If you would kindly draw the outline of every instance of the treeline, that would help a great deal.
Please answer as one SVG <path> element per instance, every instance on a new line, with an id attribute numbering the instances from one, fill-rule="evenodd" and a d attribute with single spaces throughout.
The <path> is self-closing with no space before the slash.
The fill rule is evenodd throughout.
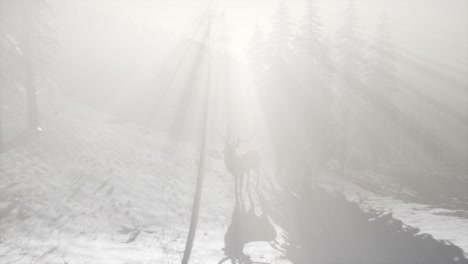
<path id="1" fill-rule="evenodd" d="M 363 36 L 354 2 L 350 1 L 342 17 L 342 22 L 337 32 L 327 32 L 320 17 L 319 10 L 313 1 L 309 1 L 299 26 L 295 28 L 289 17 L 287 2 L 282 0 L 271 21 L 273 29 L 267 36 L 257 29 L 253 35 L 249 49 L 249 57 L 275 148 L 276 156 L 276 176 L 299 188 L 308 188 L 314 176 L 326 170 L 345 176 L 351 171 L 373 170 L 387 174 L 403 175 L 432 173 L 436 172 L 448 175 L 460 175 L 467 171 L 468 149 L 467 144 L 468 126 L 466 121 L 468 117 L 462 103 L 457 104 L 456 92 L 463 94 L 463 85 L 447 81 L 444 86 L 434 87 L 422 81 L 406 80 L 399 76 L 398 65 L 404 59 L 393 42 L 389 20 L 382 15 L 372 40 L 366 40 Z M 453 91 L 445 94 L 444 89 Z"/>
<path id="2" fill-rule="evenodd" d="M 46 0 L 1 0 L 0 5 L 0 146 L 5 140 L 5 133 L 10 137 L 39 130 L 39 119 L 37 99 L 37 94 L 51 85 L 46 78 L 51 49 L 54 43 L 54 31 L 52 25 L 52 17 L 51 7 Z M 7 127 L 15 131 L 5 131 Z"/>

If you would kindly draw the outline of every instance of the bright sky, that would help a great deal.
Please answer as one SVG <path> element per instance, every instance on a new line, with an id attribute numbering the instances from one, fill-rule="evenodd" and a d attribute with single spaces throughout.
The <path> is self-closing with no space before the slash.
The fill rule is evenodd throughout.
<path id="1" fill-rule="evenodd" d="M 467 17 L 468 5 L 467 0 L 355 0 L 356 12 L 363 37 L 367 40 L 365 46 L 373 43 L 378 23 L 382 15 L 386 14 L 393 41 L 400 56 L 396 61 L 397 77 L 403 87 L 414 87 L 416 93 L 427 95 L 437 98 L 447 95 L 447 80 L 468 83 L 468 25 Z M 126 57 L 127 61 L 133 61 L 133 49 L 139 46 L 139 39 L 125 39 L 125 32 L 136 31 L 141 24 L 143 34 L 153 34 L 158 31 L 148 30 L 148 26 L 152 26 L 185 36 L 192 36 L 196 25 L 196 21 L 204 11 L 208 11 L 210 0 L 70 0 L 55 0 L 57 5 L 64 4 L 68 12 L 63 12 L 62 19 L 67 19 L 71 9 L 76 17 L 71 24 L 76 27 L 64 28 L 71 44 L 80 46 L 78 51 L 87 52 L 76 40 L 75 34 L 83 30 L 86 37 L 87 29 L 94 21 L 80 24 L 86 17 L 87 13 L 94 13 L 94 19 L 109 21 L 102 30 L 107 31 L 122 32 L 113 35 L 112 41 L 126 41 L 132 46 L 125 46 L 129 51 Z M 243 59 L 255 24 L 267 35 L 271 27 L 271 18 L 279 5 L 279 0 L 217 0 L 217 12 L 225 14 L 227 27 L 223 30 L 229 39 L 232 52 Z M 316 4 L 326 32 L 332 41 L 339 26 L 343 23 L 343 15 L 350 0 L 317 0 Z M 292 22 L 296 26 L 304 14 L 305 0 L 287 0 Z M 100 53 L 105 53 L 113 42 L 99 42 L 99 33 L 78 40 L 89 45 L 88 49 L 94 49 Z M 239 71 L 231 79 L 239 82 L 235 87 L 249 87 L 249 69 L 242 64 Z M 154 63 L 159 62 L 148 54 L 139 62 L 139 69 L 151 68 L 145 66 L 145 59 Z M 466 108 L 466 104 L 460 104 L 453 106 Z M 153 47 L 146 47 L 145 52 L 151 51 Z M 247 113 L 255 112 L 246 107 Z M 110 60 L 109 66 L 114 63 Z M 367 46 L 362 49 L 368 50 Z M 156 49 L 155 53 L 161 51 Z"/>
<path id="2" fill-rule="evenodd" d="M 190 36 L 196 20 L 203 11 L 207 10 L 211 3 L 216 3 L 218 12 L 225 14 L 228 34 L 233 52 L 239 55 L 243 54 L 256 24 L 266 33 L 270 30 L 270 20 L 272 15 L 278 7 L 279 0 L 185 0 L 113 0 L 82 0 L 73 4 L 88 6 L 101 12 L 106 12 L 137 23 L 151 24 L 181 34 Z M 389 21 L 397 45 L 403 45 L 418 51 L 429 44 L 436 42 L 438 46 L 446 44 L 461 48 L 466 47 L 468 42 L 467 22 L 468 3 L 463 0 L 444 1 L 440 0 L 356 0 L 356 9 L 364 35 L 370 37 L 374 36 L 376 25 L 381 15 L 385 13 Z M 343 22 L 341 18 L 349 0 L 315 0 L 316 5 L 327 32 L 332 35 Z M 287 0 L 292 22 L 297 25 L 303 15 L 306 0 Z M 457 38 L 458 43 L 449 43 Z M 421 41 L 431 41 L 422 45 Z M 432 49 L 428 54 L 435 54 Z M 460 57 L 459 53 L 453 57 Z"/>

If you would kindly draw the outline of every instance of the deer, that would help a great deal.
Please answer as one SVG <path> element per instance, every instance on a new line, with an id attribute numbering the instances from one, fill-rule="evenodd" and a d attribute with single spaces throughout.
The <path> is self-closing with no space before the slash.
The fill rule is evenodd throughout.
<path id="1" fill-rule="evenodd" d="M 234 178 L 235 184 L 235 190 L 236 198 L 242 200 L 243 179 L 245 175 L 247 177 L 247 181 L 249 184 L 249 178 L 250 172 L 254 171 L 257 176 L 257 191 L 259 183 L 260 162 L 260 158 L 259 154 L 257 150 L 250 150 L 242 154 L 238 154 L 237 150 L 241 141 L 237 138 L 226 140 L 223 136 L 224 146 L 224 162 L 228 170 Z M 249 189 L 248 189 L 250 201 L 252 206 L 252 201 Z"/>

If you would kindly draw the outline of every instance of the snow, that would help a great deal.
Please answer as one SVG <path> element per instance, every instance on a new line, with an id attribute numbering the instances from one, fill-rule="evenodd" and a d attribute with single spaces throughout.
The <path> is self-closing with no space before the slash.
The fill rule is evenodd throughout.
<path id="1" fill-rule="evenodd" d="M 110 116 L 82 106 L 69 103 L 61 106 L 54 102 L 44 108 L 41 117 L 43 131 L 32 140 L 1 155 L 0 188 L 0 263 L 150 263 L 167 264 L 180 262 L 188 229 L 197 169 L 198 153 L 184 143 L 177 143 L 160 134 L 145 134 L 136 126 L 114 124 Z M 413 227 L 438 239 L 448 241 L 468 252 L 468 219 L 455 210 L 436 208 L 428 205 L 405 202 L 394 197 L 375 193 L 345 179 L 328 176 L 320 178 L 320 184 L 329 190 L 342 192 L 348 200 L 358 202 L 363 209 L 370 208 L 385 212 L 392 212 L 394 217 Z M 221 156 L 214 151 L 207 159 L 206 174 L 199 226 L 192 255 L 193 263 L 216 263 L 223 259 L 224 235 L 229 223 L 234 205 L 233 179 L 225 170 Z M 282 254 L 265 241 L 246 245 L 245 251 L 253 260 L 279 264 L 290 263 L 282 258 Z M 280 235 L 275 243 L 284 243 Z M 282 234 L 281 229 L 275 225 L 278 234 Z"/>
<path id="2" fill-rule="evenodd" d="M 198 154 L 182 143 L 174 143 L 162 135 L 146 135 L 135 127 L 112 124 L 111 117 L 80 105 L 51 105 L 59 111 L 43 110 L 42 119 L 43 131 L 31 141 L 1 155 L 0 196 L 0 210 L 11 208 L 0 215 L 0 263 L 180 263 L 188 229 L 197 169 L 196 164 Z M 224 236 L 234 205 L 233 185 L 232 178 L 224 169 L 222 160 L 208 157 L 206 175 L 199 226 L 192 255 L 193 263 L 216 263 L 223 258 Z M 256 258 L 279 259 L 279 253 L 256 255 Z M 245 249 L 254 255 L 259 251 L 254 244 Z"/>
<path id="3" fill-rule="evenodd" d="M 400 220 L 407 225 L 419 229 L 421 234 L 431 234 L 435 239 L 449 242 L 461 248 L 468 257 L 468 217 L 462 217 L 457 215 L 462 210 L 453 210 L 441 208 L 437 208 L 431 205 L 407 202 L 390 195 L 379 194 L 366 189 L 351 181 L 333 176 L 327 175 L 320 178 L 320 184 L 325 188 L 331 191 L 337 191 L 344 194 L 348 200 L 358 203 L 363 210 L 372 209 L 384 213 L 392 213 L 394 218 Z M 386 179 L 381 178 L 379 184 L 382 186 L 391 186 L 395 183 L 391 183 Z M 406 193 L 411 193 L 411 190 L 402 190 Z M 379 179 L 377 175 L 372 175 L 374 179 Z"/>

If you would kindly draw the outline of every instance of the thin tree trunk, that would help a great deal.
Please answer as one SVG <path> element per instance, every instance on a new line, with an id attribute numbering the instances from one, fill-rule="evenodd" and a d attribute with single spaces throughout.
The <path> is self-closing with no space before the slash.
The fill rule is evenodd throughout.
<path id="1" fill-rule="evenodd" d="M 346 101 L 347 99 L 345 98 L 343 109 L 344 109 L 343 114 L 342 139 L 341 137 L 341 139 L 339 152 L 339 161 L 341 165 L 340 168 L 340 175 L 341 177 L 345 177 L 346 173 L 347 159 L 348 159 L 347 154 L 348 156 L 348 140 L 347 136 L 348 130 L 348 120 L 349 116 L 348 111 L 348 105 Z"/>
<path id="2" fill-rule="evenodd" d="M 39 120 L 37 102 L 36 90 L 35 87 L 34 74 L 30 65 L 28 71 L 27 69 L 26 84 L 27 99 L 28 111 L 28 127 L 31 132 L 32 132 L 36 131 L 39 127 Z"/>
<path id="3" fill-rule="evenodd" d="M 307 165 L 307 162 L 300 164 L 303 166 L 302 171 L 303 175 L 302 176 L 302 198 L 305 199 L 310 196 L 312 185 L 312 177 L 310 167 L 308 163 Z"/>
<path id="4" fill-rule="evenodd" d="M 3 95 L 2 94 L 2 90 L 3 88 L 1 84 L 1 79 L 0 82 L 0 157 L 3 150 L 3 130 L 2 126 L 3 116 L 2 114 L 3 106 L 1 99 Z M 0 171 L 2 166 L 1 156 L 0 159 Z"/>
<path id="5" fill-rule="evenodd" d="M 5 79 L 4 72 L 0 72 L 0 155 L 3 151 L 3 131 L 2 124 L 3 118 L 2 120 L 3 104 L 2 100 L 3 96 L 3 88 L 6 83 Z M 3 71 L 3 50 L 2 41 L 0 38 L 0 71 Z M 2 24 L 3 12 L 3 1 L 0 1 L 0 25 Z M 0 161 L 0 168 L 1 166 L 1 159 Z M 4 36 L 0 36 L 1 39 Z"/>
<path id="6" fill-rule="evenodd" d="M 197 227 L 203 187 L 205 167 L 206 150 L 206 146 L 208 127 L 208 123 L 209 119 L 208 117 L 209 111 L 210 95 L 211 57 L 210 51 L 208 48 L 208 66 L 207 64 L 208 80 L 205 101 L 203 116 L 203 125 L 201 139 L 201 147 L 199 164 L 198 169 L 198 176 L 196 185 L 196 189 L 189 230 L 183 257 L 181 264 L 188 264 L 189 262 L 192 250 Z M 211 16 L 208 22 L 208 29 L 207 44 L 210 45 L 211 23 Z"/>
<path id="7" fill-rule="evenodd" d="M 22 19 L 23 27 L 23 52 L 24 58 L 25 76 L 25 80 L 24 82 L 26 91 L 26 95 L 28 111 L 28 127 L 31 132 L 36 131 L 39 127 L 39 119 L 37 101 L 35 82 L 35 76 L 33 66 L 32 38 L 33 29 L 34 27 L 33 16 L 33 11 L 31 5 L 26 3 Z"/>

